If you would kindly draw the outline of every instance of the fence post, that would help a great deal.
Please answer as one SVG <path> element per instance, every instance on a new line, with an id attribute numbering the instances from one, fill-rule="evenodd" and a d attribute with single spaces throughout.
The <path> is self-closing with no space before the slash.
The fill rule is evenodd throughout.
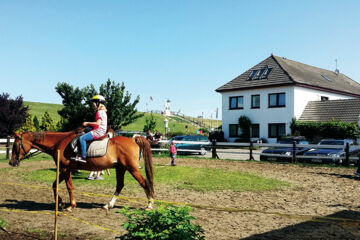
<path id="1" fill-rule="evenodd" d="M 212 158 L 218 158 L 219 160 L 219 158 L 216 152 L 216 139 L 212 139 Z"/>
<path id="2" fill-rule="evenodd" d="M 254 160 L 253 153 L 252 154 L 253 147 L 253 143 L 254 142 L 250 141 L 250 152 L 249 150 L 250 153 L 249 160 Z"/>
<path id="3" fill-rule="evenodd" d="M 349 144 L 347 141 L 345 149 L 345 159 L 344 164 L 345 166 L 349 166 Z"/>
<path id="4" fill-rule="evenodd" d="M 10 136 L 7 136 L 6 151 L 6 159 L 9 160 L 10 158 Z"/>
<path id="5" fill-rule="evenodd" d="M 292 163 L 296 163 L 297 159 L 296 158 L 296 141 L 293 141 L 292 154 Z"/>

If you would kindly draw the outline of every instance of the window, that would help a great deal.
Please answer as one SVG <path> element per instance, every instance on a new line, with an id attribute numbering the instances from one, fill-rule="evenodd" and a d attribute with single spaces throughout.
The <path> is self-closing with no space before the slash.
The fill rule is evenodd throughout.
<path id="1" fill-rule="evenodd" d="M 269 74 L 271 73 L 273 68 L 267 68 L 264 72 L 261 77 L 261 79 L 265 79 L 268 78 Z"/>
<path id="2" fill-rule="evenodd" d="M 247 80 L 253 80 L 264 79 L 268 78 L 269 74 L 271 73 L 273 68 L 269 68 L 267 65 L 261 68 L 262 69 L 252 70 L 252 71 L 249 76 Z"/>
<path id="3" fill-rule="evenodd" d="M 229 102 L 230 100 L 229 106 L 230 104 L 230 109 L 243 109 L 243 96 L 239 96 L 237 97 L 230 97 Z"/>
<path id="4" fill-rule="evenodd" d="M 251 137 L 258 137 L 260 136 L 259 131 L 260 133 L 259 128 L 259 124 L 252 124 L 251 127 Z"/>
<path id="5" fill-rule="evenodd" d="M 239 137 L 240 135 L 240 129 L 239 124 L 229 124 L 229 137 Z"/>
<path id="6" fill-rule="evenodd" d="M 285 107 L 285 93 L 277 93 L 273 94 L 269 94 L 269 108 L 280 107 Z"/>
<path id="7" fill-rule="evenodd" d="M 248 80 L 252 80 L 255 75 L 258 71 L 259 70 L 253 70 L 250 74 L 248 78 Z"/>
<path id="8" fill-rule="evenodd" d="M 321 75 L 324 79 L 331 82 L 332 80 L 327 77 L 328 76 L 322 75 Z"/>
<path id="9" fill-rule="evenodd" d="M 251 98 L 251 108 L 260 108 L 260 95 L 252 95 Z"/>
<path id="10" fill-rule="evenodd" d="M 325 101 L 329 100 L 329 97 L 323 96 L 321 96 L 321 101 Z"/>
<path id="11" fill-rule="evenodd" d="M 285 123 L 279 123 L 275 124 L 269 124 L 268 127 L 268 137 L 271 138 L 279 138 L 285 135 L 286 135 L 285 127 Z"/>

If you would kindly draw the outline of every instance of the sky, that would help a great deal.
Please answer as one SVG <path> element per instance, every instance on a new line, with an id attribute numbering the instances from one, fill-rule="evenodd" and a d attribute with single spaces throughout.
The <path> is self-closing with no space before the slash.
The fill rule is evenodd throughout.
<path id="1" fill-rule="evenodd" d="M 140 111 L 153 110 L 163 110 L 165 103 L 169 98 L 171 111 L 195 117 L 202 116 L 215 119 L 215 110 L 221 107 L 221 94 L 214 91 L 272 54 L 328 70 L 335 70 L 337 61 L 337 68 L 344 74 L 356 81 L 360 82 L 359 58 L 360 54 L 360 0 L 303 0 L 299 1 L 277 0 L 216 0 L 167 0 L 159 1 L 145 0 L 141 1 L 133 0 L 122 1 L 66 0 L 59 1 L 39 0 L 34 1 L 0 0 L 0 93 L 8 93 L 12 99 L 21 95 L 25 101 L 62 104 L 62 100 L 55 90 L 57 83 L 65 82 L 75 87 L 83 88 L 92 84 L 97 88 L 109 79 L 118 83 L 124 82 L 126 91 L 130 92 L 133 100 L 140 95 L 140 101 L 136 108 Z"/>

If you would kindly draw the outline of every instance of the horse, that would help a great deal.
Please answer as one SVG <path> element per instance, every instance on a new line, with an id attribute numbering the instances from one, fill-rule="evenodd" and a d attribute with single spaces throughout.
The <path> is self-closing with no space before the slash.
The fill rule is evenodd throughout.
<path id="1" fill-rule="evenodd" d="M 99 171 L 111 168 L 116 168 L 116 181 L 117 179 L 116 189 L 112 198 L 103 208 L 107 210 L 114 207 L 117 197 L 124 186 L 124 175 L 127 170 L 139 183 L 144 190 L 148 200 L 148 209 L 152 209 L 154 201 L 154 191 L 152 155 L 150 145 L 146 139 L 142 137 L 129 138 L 121 136 L 117 136 L 109 139 L 107 151 L 103 157 L 99 157 L 87 158 L 86 163 L 78 162 L 71 159 L 75 155 L 70 145 L 71 141 L 82 130 L 78 129 L 70 132 L 55 132 L 51 131 L 39 132 L 14 133 L 15 140 L 14 140 L 11 159 L 9 160 L 9 164 L 14 167 L 18 166 L 21 160 L 28 157 L 27 153 L 33 148 L 52 156 L 56 165 L 58 149 L 60 152 L 59 184 L 64 180 L 69 194 L 70 206 L 65 209 L 71 212 L 76 206 L 76 202 L 73 191 L 72 171 L 76 169 L 94 171 Z M 146 180 L 139 171 L 138 165 L 139 153 L 141 149 L 145 164 Z M 59 208 L 64 209 L 64 203 L 59 195 Z M 52 186 L 55 199 L 56 197 L 56 179 Z"/>

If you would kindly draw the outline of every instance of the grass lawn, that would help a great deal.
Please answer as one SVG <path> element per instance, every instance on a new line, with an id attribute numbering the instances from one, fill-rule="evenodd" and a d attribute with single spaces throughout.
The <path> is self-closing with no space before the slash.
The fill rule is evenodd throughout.
<path id="1" fill-rule="evenodd" d="M 266 178 L 259 175 L 242 172 L 208 168 L 198 168 L 183 166 L 172 167 L 168 165 L 158 165 L 154 164 L 155 174 L 155 178 L 154 180 L 156 185 L 170 185 L 179 189 L 187 189 L 197 191 L 215 191 L 230 190 L 239 192 L 248 191 L 263 191 L 282 188 L 283 187 L 289 187 L 290 183 L 282 181 L 276 179 Z M 26 181 L 37 182 L 46 182 L 51 183 L 55 180 L 56 174 L 55 163 L 54 168 L 42 169 L 30 172 L 22 172 L 18 174 Z M 88 171 L 80 171 L 82 172 L 73 174 L 73 180 L 75 185 L 93 185 L 93 182 L 86 179 L 89 173 Z M 105 175 L 105 181 L 97 181 L 96 186 L 110 187 L 114 188 L 116 184 L 115 170 L 110 168 L 111 176 Z M 125 178 L 125 186 L 135 187 L 139 185 L 134 178 L 126 171 Z M 33 158 L 32 161 L 52 160 L 49 156 L 42 154 Z M 141 171 L 144 177 L 145 175 L 143 167 Z"/>

